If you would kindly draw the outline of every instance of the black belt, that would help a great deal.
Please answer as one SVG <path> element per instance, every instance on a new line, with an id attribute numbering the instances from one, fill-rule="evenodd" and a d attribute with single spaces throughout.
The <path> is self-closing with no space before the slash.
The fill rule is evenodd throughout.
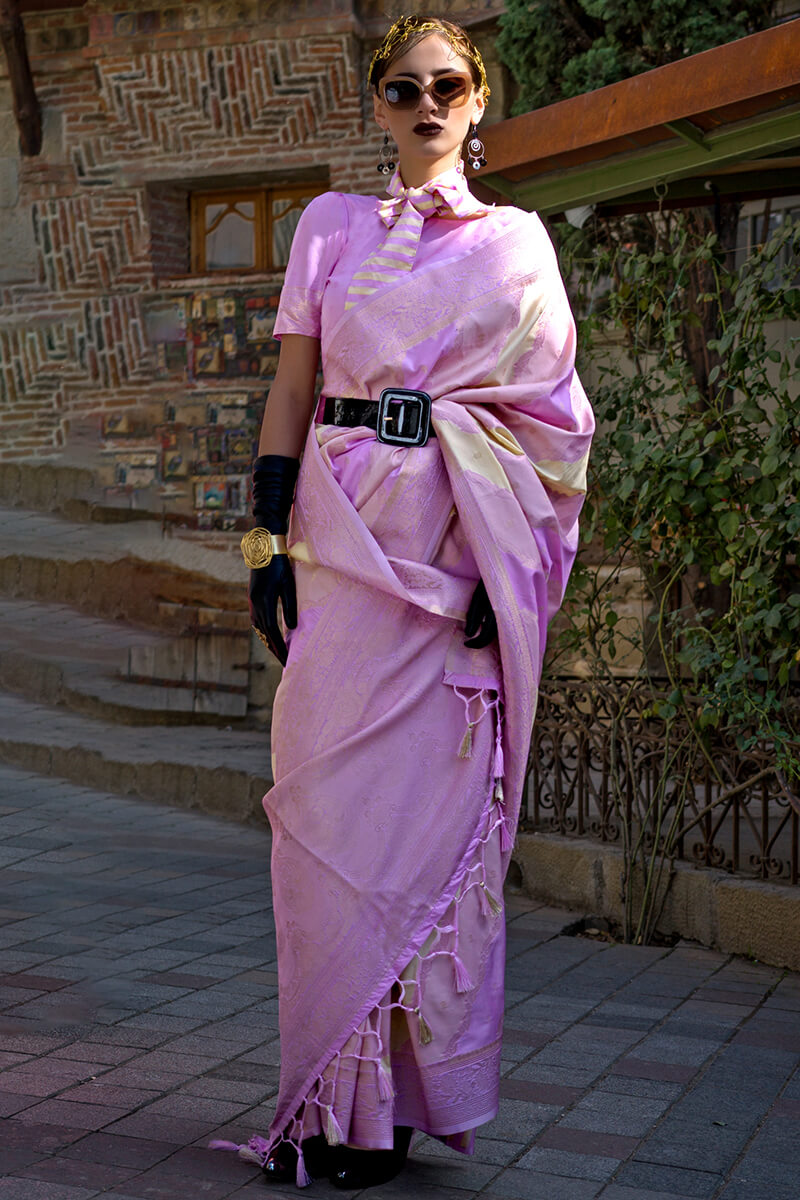
<path id="1" fill-rule="evenodd" d="M 388 444 L 407 446 L 424 445 L 436 432 L 430 427 L 431 397 L 423 391 L 398 388 L 388 388 L 383 390 L 378 402 L 348 397 L 327 397 L 324 405 L 322 423 L 340 426 L 363 426 L 375 430 L 378 441 Z"/>

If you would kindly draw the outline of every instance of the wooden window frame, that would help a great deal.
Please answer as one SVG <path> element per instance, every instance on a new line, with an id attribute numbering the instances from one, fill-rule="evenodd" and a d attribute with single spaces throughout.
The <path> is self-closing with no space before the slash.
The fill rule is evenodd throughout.
<path id="1" fill-rule="evenodd" d="M 285 264 L 275 265 L 272 261 L 273 220 L 272 210 L 274 201 L 283 199 L 298 200 L 305 196 L 320 194 L 327 189 L 323 183 L 308 182 L 281 186 L 220 189 L 192 192 L 190 198 L 190 245 L 191 271 L 193 275 L 238 274 L 242 275 L 271 273 L 285 270 Z M 230 267 L 208 268 L 206 264 L 206 208 L 212 204 L 234 204 L 241 201 L 254 202 L 254 265 L 250 267 Z"/>

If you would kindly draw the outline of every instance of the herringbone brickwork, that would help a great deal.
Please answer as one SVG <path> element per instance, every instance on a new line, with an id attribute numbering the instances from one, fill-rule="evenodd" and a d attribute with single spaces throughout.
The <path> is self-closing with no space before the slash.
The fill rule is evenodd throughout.
<path id="1" fill-rule="evenodd" d="M 353 43 L 349 37 L 259 41 L 255 44 L 200 48 L 141 55 L 126 63 L 115 59 L 98 61 L 99 99 L 105 114 L 94 135 L 80 149 L 82 170 L 86 179 L 130 160 L 187 159 L 195 161 L 200 147 L 205 158 L 236 158 L 253 150 L 265 159 L 271 152 L 345 140 L 361 114 L 354 89 Z"/>
<path id="2" fill-rule="evenodd" d="M 141 287 L 151 269 L 148 254 L 149 232 L 145 223 L 141 190 L 116 190 L 98 193 L 86 191 L 76 196 L 38 201 L 33 204 L 32 213 L 46 286 L 54 293 L 87 290 L 115 291 L 133 287 Z"/>
<path id="3" fill-rule="evenodd" d="M 51 301 L 43 313 L 35 291 L 14 298 L 12 318 L 7 291 L 0 295 L 5 316 L 0 326 L 0 441 L 5 459 L 62 444 L 62 436 L 57 436 L 64 418 L 72 407 L 73 412 L 131 404 L 141 397 L 137 384 L 151 385 L 153 374 L 153 355 L 145 339 L 140 296 L 120 294 Z M 120 395 L 120 387 L 129 386 L 128 395 Z"/>

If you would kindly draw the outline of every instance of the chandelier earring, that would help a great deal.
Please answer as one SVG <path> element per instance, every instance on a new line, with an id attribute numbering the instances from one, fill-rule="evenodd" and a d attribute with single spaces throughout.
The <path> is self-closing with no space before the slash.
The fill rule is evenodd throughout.
<path id="1" fill-rule="evenodd" d="M 380 149 L 379 154 L 379 160 L 377 166 L 377 170 L 380 174 L 385 175 L 393 173 L 396 166 L 394 159 L 394 153 L 389 144 L 389 136 L 387 131 L 385 131 L 383 144 Z"/>
<path id="2" fill-rule="evenodd" d="M 476 171 L 487 164 L 484 145 L 477 135 L 477 127 L 474 123 L 470 123 L 468 134 L 468 138 L 467 149 L 470 167 Z"/>

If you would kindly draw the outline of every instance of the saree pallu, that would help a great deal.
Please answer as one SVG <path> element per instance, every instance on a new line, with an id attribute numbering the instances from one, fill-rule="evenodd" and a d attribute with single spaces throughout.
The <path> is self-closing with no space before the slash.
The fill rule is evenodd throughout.
<path id="1" fill-rule="evenodd" d="M 241 1152 L 261 1163 L 279 1139 L 296 1143 L 321 1130 L 330 1142 L 388 1149 L 394 1124 L 411 1125 L 469 1152 L 476 1128 L 496 1114 L 503 1005 L 504 937 L 501 891 L 517 821 L 548 621 L 559 606 L 575 552 L 592 418 L 574 369 L 574 327 L 549 241 L 537 217 L 505 209 L 501 219 L 490 216 L 472 253 L 443 256 L 343 313 L 327 335 L 337 354 L 324 362 L 325 394 L 376 399 L 386 385 L 422 388 L 431 393 L 434 437 L 422 448 L 383 445 L 366 429 L 314 425 L 306 441 L 289 536 L 298 593 L 299 626 L 289 633 L 289 660 L 276 696 L 272 729 L 274 787 L 263 799 L 273 832 L 272 875 L 278 943 L 282 1064 L 276 1115 L 267 1137 L 256 1136 Z M 498 642 L 479 651 L 463 646 L 466 608 L 479 577 L 484 582 L 498 622 Z M 309 1182 L 300 1155 L 297 1183 Z"/>

